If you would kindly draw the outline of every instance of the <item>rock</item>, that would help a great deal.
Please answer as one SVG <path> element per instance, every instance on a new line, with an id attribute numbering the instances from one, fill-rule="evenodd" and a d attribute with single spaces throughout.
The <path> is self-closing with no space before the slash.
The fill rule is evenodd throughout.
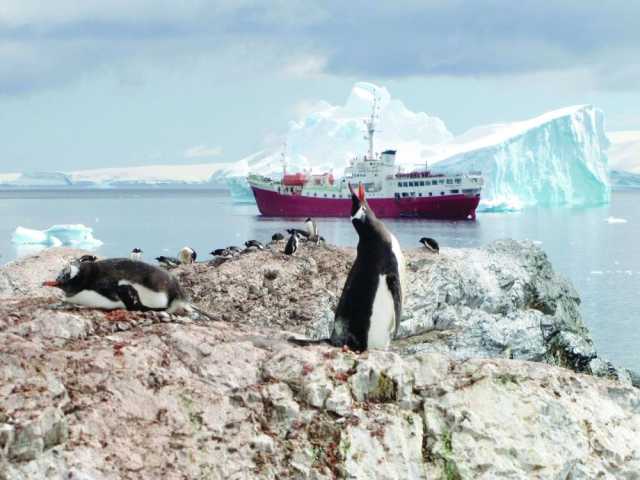
<path id="1" fill-rule="evenodd" d="M 408 302 L 406 332 L 417 334 L 396 342 L 393 351 L 349 352 L 323 345 L 301 348 L 288 343 L 283 328 L 300 333 L 322 330 L 319 320 L 330 316 L 353 256 L 353 250 L 302 245 L 306 258 L 290 258 L 269 250 L 246 254 L 217 265 L 197 264 L 176 269 L 198 303 L 226 322 L 152 313 L 129 313 L 115 321 L 100 311 L 62 307 L 52 296 L 32 299 L 15 292 L 0 303 L 0 480 L 69 479 L 293 478 L 316 479 L 351 478 L 419 479 L 506 478 L 636 478 L 640 467 L 640 391 L 628 384 L 638 379 L 597 356 L 579 318 L 577 297 L 566 282 L 554 274 L 542 251 L 529 244 L 501 242 L 480 250 L 457 251 L 444 248 L 440 256 L 408 251 L 413 300 Z M 275 285 L 272 294 L 247 296 L 250 284 L 261 290 L 266 279 Z M 46 256 L 20 262 L 23 271 L 35 271 Z M 15 265 L 0 275 L 11 284 Z"/>

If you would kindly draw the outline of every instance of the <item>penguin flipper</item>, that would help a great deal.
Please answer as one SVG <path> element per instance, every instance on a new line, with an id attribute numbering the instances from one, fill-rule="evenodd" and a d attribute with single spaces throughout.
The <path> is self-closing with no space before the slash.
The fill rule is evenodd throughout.
<path id="1" fill-rule="evenodd" d="M 392 338 L 397 338 L 401 318 L 402 304 L 402 287 L 399 276 L 394 274 L 386 275 L 386 280 L 387 286 L 392 296 L 394 305 L 394 310 L 395 314 L 393 330 L 392 334 Z"/>
<path id="2" fill-rule="evenodd" d="M 120 299 L 124 304 L 127 310 L 132 311 L 145 311 L 149 309 L 142 304 L 139 297 L 138 293 L 133 286 L 124 284 L 125 285 L 117 285 L 117 293 Z"/>

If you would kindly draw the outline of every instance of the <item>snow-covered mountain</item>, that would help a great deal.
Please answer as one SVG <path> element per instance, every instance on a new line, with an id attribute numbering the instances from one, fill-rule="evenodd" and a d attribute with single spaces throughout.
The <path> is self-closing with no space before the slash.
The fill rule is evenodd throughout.
<path id="1" fill-rule="evenodd" d="M 608 152 L 611 170 L 623 171 L 636 174 L 640 174 L 640 131 L 614 131 L 607 134 L 611 142 L 611 145 Z"/>
<path id="2" fill-rule="evenodd" d="M 177 165 L 156 165 L 133 167 L 109 168 L 68 172 L 45 172 L 0 174 L 0 186 L 11 187 L 94 187 L 105 188 L 112 187 L 201 185 L 208 184 L 215 173 L 228 168 L 234 164 L 222 163 L 213 163 L 211 164 Z"/>
<path id="3" fill-rule="evenodd" d="M 616 131 L 608 133 L 608 136 L 611 141 L 611 146 L 608 152 L 610 161 L 611 177 L 611 184 L 613 189 L 626 189 L 633 188 L 640 189 L 640 131 Z"/>

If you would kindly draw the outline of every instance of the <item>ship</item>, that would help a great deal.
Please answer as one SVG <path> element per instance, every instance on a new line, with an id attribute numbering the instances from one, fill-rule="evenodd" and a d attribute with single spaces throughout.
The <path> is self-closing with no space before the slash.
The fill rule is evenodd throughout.
<path id="1" fill-rule="evenodd" d="M 307 172 L 286 173 L 286 156 L 283 152 L 283 173 L 281 178 L 275 179 L 251 173 L 247 180 L 255 198 L 258 209 L 263 216 L 290 217 L 348 217 L 351 213 L 351 196 L 348 186 L 362 184 L 370 207 L 379 218 L 415 218 L 449 220 L 475 220 L 483 183 L 482 172 L 473 172 L 453 174 L 435 173 L 428 169 L 428 165 L 408 172 L 402 172 L 396 162 L 396 150 L 386 150 L 378 154 L 374 153 L 374 137 L 377 114 L 377 101 L 374 97 L 373 108 L 370 118 L 365 121 L 369 150 L 364 156 L 352 158 L 341 179 L 337 180 L 331 172 L 316 174 Z"/>

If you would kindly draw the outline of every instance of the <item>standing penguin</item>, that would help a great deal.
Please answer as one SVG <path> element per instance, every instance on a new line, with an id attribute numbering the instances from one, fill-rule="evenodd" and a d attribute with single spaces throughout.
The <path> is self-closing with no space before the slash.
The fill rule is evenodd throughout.
<path id="1" fill-rule="evenodd" d="M 137 260 L 142 261 L 142 257 L 143 251 L 139 248 L 135 247 L 130 253 L 129 258 L 132 260 Z"/>
<path id="2" fill-rule="evenodd" d="M 165 271 L 143 262 L 122 258 L 118 258 L 89 262 L 72 262 L 63 269 L 54 281 L 44 281 L 44 286 L 61 288 L 65 295 L 65 301 L 73 304 L 103 309 L 125 308 L 129 310 L 167 310 L 170 314 L 182 308 L 187 309 L 193 308 L 189 303 L 177 280 Z"/>
<path id="3" fill-rule="evenodd" d="M 316 245 L 319 241 L 319 238 L 317 226 L 315 222 L 310 218 L 305 219 L 305 224 L 307 231 L 308 235 L 308 239 L 316 242 Z"/>
<path id="4" fill-rule="evenodd" d="M 294 231 L 290 237 L 285 247 L 284 253 L 287 255 L 292 255 L 297 251 L 299 242 L 298 236 L 297 232 Z"/>
<path id="5" fill-rule="evenodd" d="M 351 221 L 359 237 L 356 259 L 347 277 L 335 314 L 335 319 L 332 333 L 328 343 L 335 346 L 347 346 L 354 351 L 364 351 L 370 348 L 386 348 L 394 337 L 400 321 L 403 301 L 404 259 L 398 241 L 394 236 L 375 215 L 366 202 L 364 188 L 360 184 L 358 193 L 349 185 L 352 197 Z M 323 342 L 305 340 L 289 339 L 294 343 L 301 345 Z"/>

